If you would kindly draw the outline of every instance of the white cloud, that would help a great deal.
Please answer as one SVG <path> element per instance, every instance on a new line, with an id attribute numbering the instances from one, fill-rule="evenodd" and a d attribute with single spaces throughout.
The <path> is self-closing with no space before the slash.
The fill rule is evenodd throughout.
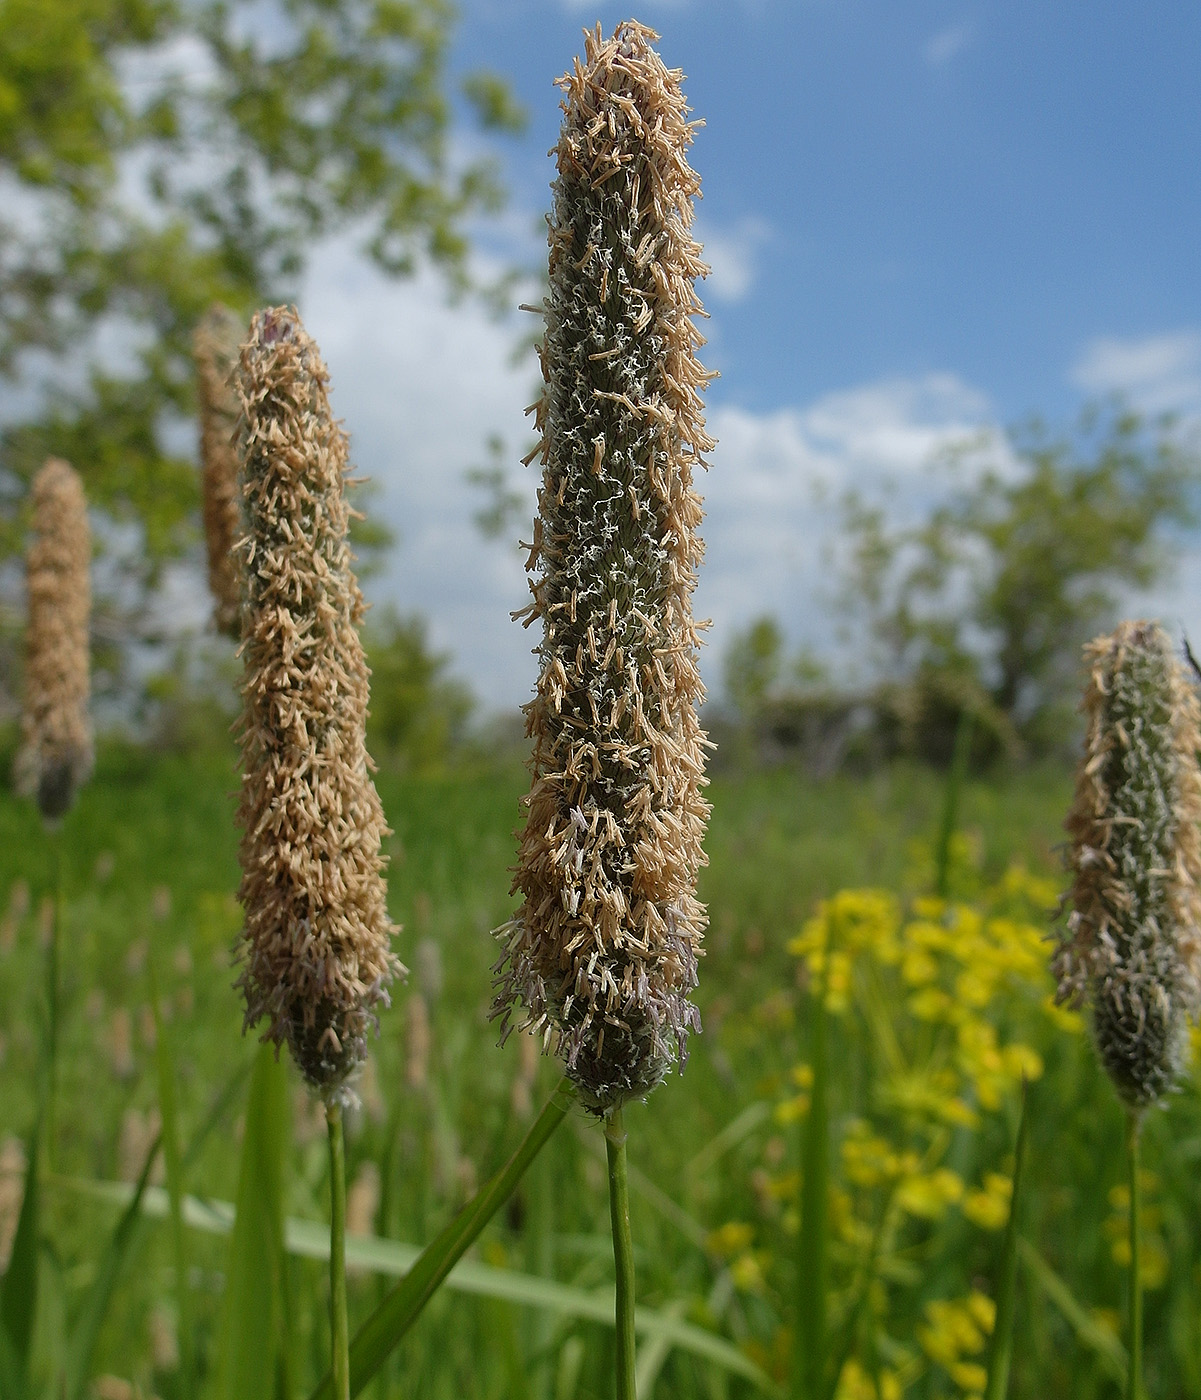
<path id="1" fill-rule="evenodd" d="M 1108 337 L 1096 339 L 1087 346 L 1072 371 L 1072 381 L 1089 394 L 1102 395 L 1117 393 L 1125 396 L 1137 407 L 1148 412 L 1171 410 L 1193 415 L 1201 412 L 1201 334 L 1193 329 L 1139 338 Z"/>
<path id="2" fill-rule="evenodd" d="M 931 494 L 923 471 L 941 449 L 976 436 L 992 422 L 986 398 L 950 374 L 933 374 L 915 379 L 893 379 L 824 395 L 807 407 L 760 415 L 732 406 L 713 413 L 710 426 L 719 443 L 702 486 L 706 499 L 706 559 L 697 596 L 698 613 L 713 617 L 708 673 L 712 676 L 733 630 L 763 612 L 777 615 L 794 642 L 805 641 L 820 648 L 830 646 L 835 638 L 827 549 L 838 526 L 837 500 L 851 487 L 869 493 L 895 483 L 911 503 Z"/>
<path id="3" fill-rule="evenodd" d="M 489 704 L 507 704 L 526 697 L 533 681 L 532 638 L 509 620 L 509 611 L 524 605 L 526 590 L 517 546 L 484 541 L 470 518 L 482 501 L 463 477 L 467 468 L 485 460 L 484 441 L 493 431 L 506 439 L 514 465 L 513 480 L 525 483 L 532 518 L 536 477 L 517 462 L 531 431 L 522 410 L 534 395 L 536 368 L 532 356 L 519 368 L 510 364 L 518 328 L 511 322 L 498 322 L 472 301 L 448 307 L 441 284 L 431 275 L 408 282 L 389 282 L 357 258 L 346 244 L 324 249 L 313 261 L 301 310 L 330 367 L 332 405 L 350 432 L 352 462 L 378 489 L 368 506 L 399 533 L 383 574 L 369 582 L 369 596 L 427 616 L 434 646 L 453 654 L 455 668 Z"/>
<path id="4" fill-rule="evenodd" d="M 729 228 L 715 228 L 705 218 L 697 218 L 696 236 L 703 246 L 705 262 L 711 267 L 704 284 L 705 297 L 731 304 L 744 300 L 751 292 L 757 277 L 758 250 L 770 239 L 770 225 L 758 218 L 748 215 Z"/>
<path id="5" fill-rule="evenodd" d="M 942 29 L 929 38 L 923 46 L 922 55 L 927 64 L 932 67 L 942 67 L 949 63 L 965 49 L 973 40 L 976 32 L 975 26 L 970 20 L 964 20 Z"/>

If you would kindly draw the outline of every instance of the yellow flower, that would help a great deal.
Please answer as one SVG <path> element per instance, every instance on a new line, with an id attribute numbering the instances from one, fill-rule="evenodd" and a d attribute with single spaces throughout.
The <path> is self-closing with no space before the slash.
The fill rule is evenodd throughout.
<path id="1" fill-rule="evenodd" d="M 963 1201 L 963 1214 L 981 1229 L 992 1231 L 1002 1229 L 1007 1223 L 1012 1195 L 1012 1179 L 994 1172 L 990 1172 L 985 1175 L 982 1189 L 969 1191 Z"/>
<path id="2" fill-rule="evenodd" d="M 1016 1082 L 1024 1078 L 1029 1081 L 1034 1081 L 1041 1077 L 1044 1069 L 1044 1063 L 1041 1056 L 1033 1048 L 1022 1043 L 1014 1043 L 1002 1048 L 1001 1054 L 1005 1070 Z"/>
<path id="3" fill-rule="evenodd" d="M 759 1259 L 754 1253 L 748 1251 L 738 1256 L 730 1265 L 730 1276 L 736 1288 L 741 1292 L 760 1293 L 764 1290 L 765 1280 L 763 1269 Z"/>
<path id="4" fill-rule="evenodd" d="M 949 1373 L 957 1385 L 967 1392 L 982 1393 L 987 1383 L 987 1372 L 983 1366 L 974 1362 L 960 1362 L 949 1367 Z"/>
<path id="5" fill-rule="evenodd" d="M 747 1222 L 730 1221 L 710 1233 L 706 1242 L 707 1249 L 713 1254 L 721 1258 L 730 1258 L 748 1249 L 754 1237 L 754 1227 Z"/>
<path id="6" fill-rule="evenodd" d="M 915 947 L 907 950 L 903 956 L 901 964 L 901 974 L 904 981 L 911 986 L 920 986 L 934 981 L 938 975 L 938 965 L 935 959 L 923 949 Z"/>
<path id="7" fill-rule="evenodd" d="M 961 1200 L 964 1190 L 962 1179 L 950 1168 L 938 1168 L 929 1173 L 907 1177 L 900 1185 L 897 1194 L 897 1201 L 901 1208 L 911 1215 L 930 1220 L 941 1219 L 949 1206 Z"/>
<path id="8" fill-rule="evenodd" d="M 976 1355 L 982 1351 L 995 1323 L 995 1304 L 985 1295 L 974 1290 L 966 1299 L 937 1300 L 927 1304 L 925 1309 L 928 1324 L 918 1329 L 918 1341 L 929 1357 L 950 1371 L 963 1357 Z"/>
<path id="9" fill-rule="evenodd" d="M 909 998 L 907 1004 L 908 1009 L 917 1019 L 930 1022 L 945 1022 L 954 1021 L 956 1014 L 955 1004 L 950 995 L 939 988 L 930 986 L 921 989 Z"/>
<path id="10" fill-rule="evenodd" d="M 839 1379 L 834 1400 L 902 1400 L 902 1388 L 895 1371 L 884 1367 L 875 1379 L 853 1357 L 846 1362 Z"/>

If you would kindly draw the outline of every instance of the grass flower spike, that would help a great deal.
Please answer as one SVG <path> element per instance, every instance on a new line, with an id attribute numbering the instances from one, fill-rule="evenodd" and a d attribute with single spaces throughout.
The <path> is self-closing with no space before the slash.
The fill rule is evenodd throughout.
<path id="1" fill-rule="evenodd" d="M 1085 651 L 1091 672 L 1082 708 L 1087 718 L 1086 746 L 1067 828 L 1071 836 L 1072 906 L 1067 935 L 1056 956 L 1060 1000 L 1091 1001 L 1097 1051 L 1123 1102 L 1134 1111 L 1143 1110 L 1170 1089 L 1183 1066 L 1189 1019 L 1197 1005 L 1201 967 L 1201 781 L 1195 756 L 1201 747 L 1201 710 L 1165 633 L 1151 622 L 1125 622 L 1111 635 L 1094 640 Z"/>
<path id="2" fill-rule="evenodd" d="M 209 585 L 214 601 L 214 624 L 220 632 L 238 637 L 241 590 L 238 559 L 233 551 L 241 532 L 236 439 L 239 405 L 234 378 L 245 327 L 230 309 L 215 303 L 195 330 L 194 345 L 199 405 L 203 511 Z"/>
<path id="3" fill-rule="evenodd" d="M 584 1103 L 603 1113 L 657 1085 L 700 1021 L 691 1000 L 705 915 L 694 893 L 705 820 L 698 639 L 689 604 L 703 547 L 696 531 L 703 515 L 692 472 L 712 442 L 704 432 L 700 394 L 709 377 L 699 364 L 694 279 L 706 271 L 691 232 L 693 198 L 700 185 L 685 156 L 693 137 L 677 71 L 668 70 L 650 44 L 657 35 L 633 21 L 620 24 L 611 40 L 587 34 L 585 59 L 559 82 L 566 93 L 551 217 L 547 327 L 540 354 L 546 388 L 536 409 L 543 474 L 530 559 L 532 602 L 520 617 L 543 624 L 537 695 L 526 708 L 533 780 L 514 883 L 522 908 L 505 929 L 496 1008 L 507 1028 L 519 1003 L 525 1024 L 556 1039 Z"/>
<path id="4" fill-rule="evenodd" d="M 369 676 L 357 628 L 365 611 L 347 539 L 350 512 L 345 495 L 347 439 L 330 415 L 326 368 L 294 310 L 279 308 L 258 313 L 241 356 L 243 543 L 245 590 L 242 614 L 243 685 L 240 896 L 245 912 L 242 985 L 248 1028 L 267 1018 L 266 1038 L 288 1045 L 307 1081 L 331 1103 L 347 1095 L 347 1082 L 365 1056 L 368 1030 L 394 976 L 402 970 L 391 951 L 380 843 L 386 829 L 364 742 Z"/>
<path id="5" fill-rule="evenodd" d="M 22 743 L 16 766 L 17 789 L 35 798 L 44 820 L 53 823 L 65 815 L 93 765 L 93 739 L 88 707 L 90 691 L 88 627 L 90 611 L 90 535 L 83 487 L 77 472 L 64 461 L 49 458 L 33 480 L 33 538 L 27 558 L 28 617 Z"/>

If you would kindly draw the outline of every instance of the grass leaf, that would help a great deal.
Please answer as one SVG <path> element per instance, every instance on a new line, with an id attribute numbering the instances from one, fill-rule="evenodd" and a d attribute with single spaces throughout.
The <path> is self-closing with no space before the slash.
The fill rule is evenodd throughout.
<path id="1" fill-rule="evenodd" d="M 188 1277 L 188 1255 L 182 1213 L 184 1182 L 176 1083 L 176 1069 L 172 1039 L 162 1014 L 154 950 L 151 946 L 148 958 L 150 997 L 155 1029 L 155 1053 L 162 1132 L 162 1143 L 171 1208 L 172 1247 L 175 1276 L 178 1325 L 180 1390 L 183 1400 L 190 1400 L 195 1393 L 196 1373 L 193 1345 L 194 1337 L 190 1287 Z"/>
<path id="2" fill-rule="evenodd" d="M 40 1113 L 29 1139 L 22 1203 L 7 1269 L 0 1287 L 0 1332 L 4 1333 L 5 1351 L 4 1373 L 12 1375 L 9 1383 L 23 1392 L 28 1382 L 29 1358 L 37 1302 L 40 1192 L 38 1167 L 42 1126 Z"/>
<path id="3" fill-rule="evenodd" d="M 283 1233 L 283 1160 L 287 1134 L 287 1066 L 276 1059 L 274 1047 L 266 1043 L 258 1049 L 246 1109 L 236 1205 L 233 1218 L 222 1320 L 218 1394 L 222 1400 L 260 1400 L 274 1393 L 277 1349 L 281 1320 L 280 1291 Z"/>
<path id="4" fill-rule="evenodd" d="M 1045 1295 L 1055 1306 L 1074 1330 L 1079 1341 L 1097 1354 L 1111 1378 L 1123 1386 L 1126 1382 L 1129 1362 L 1125 1346 L 1117 1336 L 1099 1323 L 1079 1301 L 1066 1283 L 1028 1240 L 1019 1239 L 1017 1249 L 1022 1263 Z"/>
<path id="5" fill-rule="evenodd" d="M 160 1143 L 157 1137 L 150 1148 L 130 1199 L 98 1263 L 95 1276 L 72 1328 L 65 1361 L 65 1395 L 68 1400 L 81 1400 L 89 1378 L 93 1354 L 116 1284 L 138 1232 L 143 1198 Z"/>
<path id="6" fill-rule="evenodd" d="M 1002 1245 L 996 1294 L 996 1315 L 990 1351 L 985 1400 L 1004 1400 L 1007 1394 L 1016 1307 L 1017 1259 L 1019 1215 L 1022 1204 L 1029 1117 L 1029 1085 L 1023 1080 L 1009 1215 Z"/>
<path id="7" fill-rule="evenodd" d="M 791 1394 L 799 1400 L 824 1400 L 827 1353 L 829 1114 L 826 999 L 832 948 L 827 946 L 821 978 L 810 999 L 813 1019 L 811 1049 L 812 1080 L 809 1109 L 803 1123 L 801 1151 L 801 1206 L 797 1253 L 794 1305 L 794 1350 Z"/>

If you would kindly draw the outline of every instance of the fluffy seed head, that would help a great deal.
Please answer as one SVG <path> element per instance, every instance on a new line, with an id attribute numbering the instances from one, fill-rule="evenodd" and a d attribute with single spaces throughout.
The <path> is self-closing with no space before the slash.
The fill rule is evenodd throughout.
<path id="1" fill-rule="evenodd" d="M 523 899 L 515 920 L 504 927 L 495 1011 L 507 1035 L 513 1018 L 556 1041 L 585 1103 L 599 1113 L 650 1090 L 661 1080 L 700 1020 L 690 1000 L 706 915 L 694 892 L 708 807 L 702 796 L 704 744 L 696 709 L 703 697 L 691 600 L 702 549 L 697 531 L 703 513 L 692 470 L 713 444 L 704 431 L 700 395 L 709 377 L 699 364 L 694 279 L 706 271 L 691 233 L 692 201 L 700 185 L 685 156 L 693 135 L 677 71 L 668 70 L 650 44 L 657 34 L 627 21 L 608 39 L 589 33 L 584 60 L 559 82 L 566 94 L 549 235 L 549 294 L 541 358 L 545 389 L 536 410 L 543 473 L 530 560 L 532 602 L 519 616 L 542 624 L 536 696 L 526 707 L 533 779 L 513 889 Z"/>
<path id="2" fill-rule="evenodd" d="M 1121 1098 L 1133 1111 L 1145 1108 L 1170 1089 L 1183 1064 L 1188 1023 L 1201 991 L 1201 779 L 1196 762 L 1201 743 L 1201 709 L 1165 634 L 1156 624 L 1123 622 L 1113 634 L 1095 639 L 1084 651 L 1091 670 L 1082 708 L 1087 720 L 1086 744 L 1069 818 L 1072 914 L 1054 960 L 1060 1000 L 1091 1001 L 1097 1051 Z"/>
<path id="3" fill-rule="evenodd" d="M 83 486 L 77 473 L 64 460 L 48 459 L 33 480 L 33 536 L 27 559 L 28 612 L 22 742 L 16 765 L 16 785 L 23 794 L 34 797 L 45 820 L 55 821 L 64 816 L 93 766 L 93 739 L 88 707 L 90 688 L 88 632 L 90 609 L 90 537 Z"/>
<path id="4" fill-rule="evenodd" d="M 215 303 L 197 326 L 193 341 L 198 393 L 203 511 L 209 583 L 214 602 L 214 624 L 218 630 L 236 638 L 240 634 L 239 615 L 241 596 L 239 561 L 233 549 L 241 531 L 236 438 L 240 405 L 235 381 L 240 346 L 246 330 L 232 310 Z"/>
<path id="5" fill-rule="evenodd" d="M 306 1079 L 328 1099 L 348 1096 L 347 1081 L 366 1055 L 367 1032 L 394 976 L 403 971 L 392 954 L 380 844 L 386 829 L 364 744 L 369 675 L 357 628 L 365 611 L 348 544 L 349 509 L 345 495 L 347 439 L 330 414 L 326 367 L 293 308 L 275 308 L 257 314 L 240 358 L 242 494 L 244 508 L 242 642 L 245 671 L 241 733 L 243 772 L 240 806 L 242 883 L 239 891 L 245 914 L 240 985 L 245 991 L 247 1028 L 267 1017 L 266 1039 L 287 1043 Z"/>

